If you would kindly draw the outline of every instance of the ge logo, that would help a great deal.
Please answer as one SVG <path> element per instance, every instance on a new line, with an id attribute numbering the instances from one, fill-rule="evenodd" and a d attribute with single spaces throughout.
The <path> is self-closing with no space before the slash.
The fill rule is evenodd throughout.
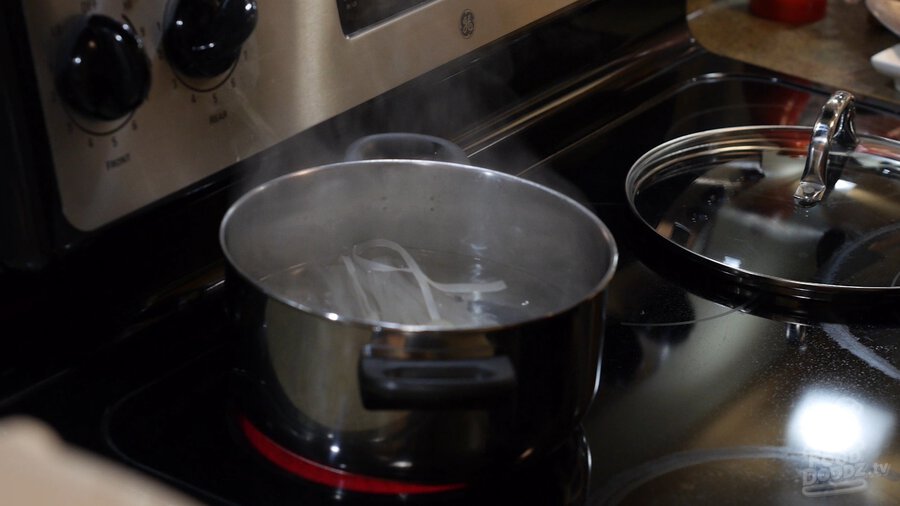
<path id="1" fill-rule="evenodd" d="M 459 26 L 460 32 L 464 38 L 470 38 L 475 30 L 475 18 L 474 14 L 471 10 L 467 9 L 463 11 L 460 20 L 460 24 Z"/>

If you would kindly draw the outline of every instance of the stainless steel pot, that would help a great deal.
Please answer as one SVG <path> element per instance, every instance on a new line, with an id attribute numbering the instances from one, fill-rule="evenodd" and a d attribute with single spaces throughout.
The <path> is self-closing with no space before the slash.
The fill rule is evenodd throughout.
<path id="1" fill-rule="evenodd" d="M 241 407 L 252 424 L 273 441 L 308 460 L 343 471 L 381 478 L 434 483 L 469 481 L 489 467 L 506 465 L 540 455 L 564 441 L 586 411 L 598 385 L 605 288 L 613 274 L 618 256 L 611 234 L 595 215 L 568 197 L 526 180 L 481 168 L 435 161 L 378 160 L 343 163 L 300 171 L 266 183 L 240 198 L 225 216 L 219 234 L 229 265 L 227 286 L 239 341 L 242 382 Z M 388 239 L 419 255 L 422 273 L 444 283 L 466 283 L 477 287 L 497 281 L 495 267 L 502 266 L 506 288 L 495 297 L 473 292 L 465 305 L 480 316 L 471 322 L 424 321 L 413 324 L 374 317 L 365 311 L 334 307 L 337 285 L 316 294 L 295 292 L 312 278 L 306 275 L 320 265 L 342 266 L 338 258 L 349 258 L 355 246 L 375 239 Z M 427 262 L 434 251 L 445 255 Z"/>

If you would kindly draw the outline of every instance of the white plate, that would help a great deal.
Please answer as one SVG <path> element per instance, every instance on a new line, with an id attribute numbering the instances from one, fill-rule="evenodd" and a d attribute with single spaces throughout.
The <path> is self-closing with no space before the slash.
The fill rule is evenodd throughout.
<path id="1" fill-rule="evenodd" d="M 865 5 L 877 20 L 887 28 L 896 34 L 900 36 L 900 0 L 865 0 Z"/>
<path id="2" fill-rule="evenodd" d="M 900 91 L 900 43 L 873 55 L 870 59 L 871 63 L 877 72 L 888 76 L 894 79 L 894 85 L 896 90 Z M 899 4 L 900 2 L 895 2 Z"/>

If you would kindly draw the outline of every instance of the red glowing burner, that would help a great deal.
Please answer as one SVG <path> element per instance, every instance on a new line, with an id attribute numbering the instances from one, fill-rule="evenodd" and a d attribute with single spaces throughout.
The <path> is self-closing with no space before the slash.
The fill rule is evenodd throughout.
<path id="1" fill-rule="evenodd" d="M 428 494 L 455 491 L 465 488 L 466 484 L 428 484 L 401 482 L 355 474 L 323 465 L 300 456 L 280 446 L 260 431 L 245 417 L 240 417 L 239 422 L 243 432 L 253 447 L 269 460 L 281 468 L 306 480 L 338 489 L 370 494 L 391 495 L 416 494 Z"/>

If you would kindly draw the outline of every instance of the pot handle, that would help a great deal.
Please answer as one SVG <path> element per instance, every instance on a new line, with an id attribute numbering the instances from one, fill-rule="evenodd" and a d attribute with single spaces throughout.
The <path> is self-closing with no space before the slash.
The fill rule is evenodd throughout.
<path id="1" fill-rule="evenodd" d="M 833 160 L 831 153 L 833 147 L 842 148 L 847 151 L 852 151 L 859 142 L 854 125 L 855 108 L 853 95 L 845 91 L 837 91 L 828 100 L 820 113 L 814 126 L 801 181 L 795 190 L 794 197 L 801 205 L 812 206 L 823 200 L 834 181 L 832 177 L 835 172 L 839 172 L 846 160 L 846 155 Z"/>
<path id="2" fill-rule="evenodd" d="M 345 154 L 345 161 L 352 161 L 382 159 L 412 159 L 450 162 L 469 165 L 470 161 L 464 150 L 457 145 L 443 138 L 423 134 L 400 132 L 369 135 L 357 140 L 350 145 Z"/>
<path id="3" fill-rule="evenodd" d="M 387 358 L 362 355 L 359 362 L 358 374 L 363 405 L 368 409 L 474 409 L 489 406 L 507 395 L 515 389 L 517 381 L 512 363 L 507 356 L 497 356 L 485 358 L 445 360 L 416 360 Z"/>

